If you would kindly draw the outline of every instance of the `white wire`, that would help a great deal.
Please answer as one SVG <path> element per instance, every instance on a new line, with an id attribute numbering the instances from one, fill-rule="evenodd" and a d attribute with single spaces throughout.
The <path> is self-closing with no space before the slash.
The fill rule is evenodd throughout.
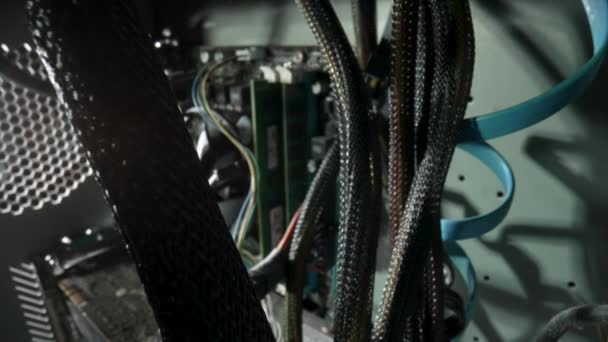
<path id="1" fill-rule="evenodd" d="M 205 128 L 203 129 L 200 134 L 197 140 L 196 149 L 197 154 L 200 160 L 201 158 L 202 160 L 202 156 L 205 150 L 205 147 L 209 146 L 209 143 Z"/>
<path id="2" fill-rule="evenodd" d="M 273 333 L 277 342 L 283 341 L 282 334 L 282 330 L 280 322 L 278 322 L 274 314 L 274 309 L 271 294 L 267 294 L 265 298 L 261 300 L 261 303 L 267 319 L 273 331 Z"/>

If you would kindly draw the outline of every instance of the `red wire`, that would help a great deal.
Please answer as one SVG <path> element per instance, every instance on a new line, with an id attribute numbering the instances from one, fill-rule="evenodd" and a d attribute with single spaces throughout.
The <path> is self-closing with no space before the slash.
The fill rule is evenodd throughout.
<path id="1" fill-rule="evenodd" d="M 278 249 L 282 250 L 286 248 L 293 235 L 299 217 L 301 212 L 301 205 L 294 214 L 290 221 L 288 226 L 284 233 L 281 240 L 280 241 L 277 246 Z"/>

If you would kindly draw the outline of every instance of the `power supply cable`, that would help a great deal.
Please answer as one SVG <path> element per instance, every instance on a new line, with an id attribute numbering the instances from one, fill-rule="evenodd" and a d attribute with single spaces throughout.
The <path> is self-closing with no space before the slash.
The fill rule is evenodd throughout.
<path id="1" fill-rule="evenodd" d="M 443 264 L 445 253 L 441 237 L 440 214 L 440 204 L 444 186 L 457 138 L 460 134 L 460 127 L 464 117 L 469 99 L 472 83 L 475 53 L 473 25 L 471 15 L 469 0 L 455 0 L 447 2 L 446 11 L 448 18 L 448 39 L 454 42 L 449 43 L 447 50 L 453 49 L 451 57 L 453 65 L 454 81 L 453 109 L 447 109 L 453 111 L 457 114 L 451 120 L 453 125 L 450 130 L 450 136 L 447 143 L 445 161 L 435 194 L 430 217 L 433 229 L 431 235 L 431 249 L 427 265 L 428 297 L 426 306 L 429 312 L 428 322 L 426 328 L 431 339 L 442 341 L 445 337 L 444 317 L 445 285 L 443 274 Z"/>
<path id="2" fill-rule="evenodd" d="M 245 160 L 247 164 L 251 177 L 250 188 L 247 198 L 248 198 L 247 205 L 242 217 L 238 218 L 235 224 L 236 229 L 234 235 L 236 236 L 237 248 L 242 248 L 243 243 L 251 225 L 252 219 L 255 213 L 255 209 L 256 205 L 255 196 L 257 189 L 259 170 L 257 163 L 253 154 L 249 149 L 239 142 L 237 138 L 226 129 L 222 124 L 218 113 L 210 106 L 207 95 L 207 90 L 210 77 L 221 68 L 229 63 L 235 61 L 237 57 L 229 58 L 210 67 L 208 71 L 202 77 L 200 89 L 200 100 L 204 109 L 214 123 L 226 137 L 239 151 Z"/>
<path id="3" fill-rule="evenodd" d="M 322 216 L 329 201 L 333 200 L 332 195 L 339 167 L 339 155 L 338 146 L 334 143 L 329 149 L 311 183 L 301 207 L 301 214 L 298 218 L 289 253 L 289 265 L 287 269 L 286 296 L 286 324 L 285 328 L 287 340 L 291 342 L 302 342 L 302 298 L 305 281 L 306 270 L 305 265 L 314 241 L 314 237 L 318 230 L 320 217 Z"/>
<path id="4" fill-rule="evenodd" d="M 546 119 L 577 99 L 591 84 L 600 69 L 608 48 L 608 0 L 580 0 L 585 12 L 591 34 L 593 46 L 593 56 L 577 70 L 568 77 L 544 93 L 507 108 L 497 111 L 473 116 L 464 120 L 458 142 L 464 142 L 481 141 L 493 139 L 513 133 L 531 126 Z M 376 51 L 371 58 L 367 72 L 377 79 L 385 79 L 389 73 L 389 69 L 384 67 L 389 63 L 390 45 L 392 34 L 392 26 L 389 19 L 386 24 Z"/>
<path id="5" fill-rule="evenodd" d="M 203 77 L 208 71 L 209 66 L 206 64 L 198 71 L 193 81 L 191 91 L 191 96 L 194 107 L 186 111 L 187 114 L 191 110 L 199 114 L 202 119 L 207 123 L 217 128 L 217 126 L 211 118 L 208 113 L 204 108 L 201 102 L 200 96 L 200 92 L 201 81 Z M 220 113 L 216 111 L 215 114 L 219 118 L 221 123 L 224 128 L 234 136 L 238 136 L 238 133 L 235 127 L 232 126 Z"/>
<path id="6" fill-rule="evenodd" d="M 203 77 L 208 71 L 208 66 L 206 65 L 200 69 L 193 81 L 191 93 L 192 101 L 195 107 L 193 108 L 203 119 L 207 124 L 212 125 L 217 128 L 223 133 L 222 129 L 217 125 L 201 102 L 201 97 L 200 93 L 201 81 Z M 238 238 L 239 232 L 242 231 L 245 213 L 251 202 L 255 198 L 250 184 L 248 192 L 238 213 L 237 218 L 233 224 L 231 229 L 231 233 L 236 242 Z M 222 127 L 234 137 L 237 136 L 236 130 L 227 123 L 229 122 L 217 112 L 213 112 L 222 124 Z M 200 134 L 197 140 L 196 145 L 197 154 L 202 158 L 202 150 L 204 145 L 205 131 L 203 130 Z M 253 174 L 250 173 L 250 182 L 253 182 L 255 178 Z M 247 161 L 247 157 L 243 156 L 244 160 L 249 164 Z M 248 152 L 247 155 L 250 156 L 250 152 L 247 148 Z"/>
<path id="7" fill-rule="evenodd" d="M 418 27 L 414 24 L 417 20 L 417 15 L 419 7 L 416 1 L 403 1 L 395 0 L 393 4 L 392 17 L 392 40 L 390 67 L 390 85 L 389 142 L 389 220 L 391 239 L 394 239 L 397 232 L 407 192 L 414 174 L 414 120 L 413 116 L 414 110 L 414 77 L 416 73 L 416 31 Z"/>
<path id="8" fill-rule="evenodd" d="M 164 342 L 213 340 L 246 341 L 273 341 L 274 337 L 248 277 L 244 265 L 231 237 L 215 200 L 215 195 L 206 180 L 176 100 L 151 43 L 139 21 L 135 4 L 129 0 L 87 1 L 53 0 L 33 0 L 27 2 L 27 14 L 34 41 L 61 102 L 66 105 L 69 119 L 73 124 L 122 234 L 125 240 L 159 327 Z"/>
<path id="9" fill-rule="evenodd" d="M 605 324 L 608 320 L 608 305 L 582 305 L 567 309 L 559 313 L 550 320 L 541 330 L 535 341 L 540 342 L 556 342 L 571 329 L 578 328 L 588 325 L 593 325 L 599 323 Z"/>
<path id="10" fill-rule="evenodd" d="M 445 178 L 456 142 L 459 125 L 463 118 L 471 80 L 473 53 L 472 26 L 454 28 L 454 14 L 466 17 L 460 23 L 469 23 L 468 3 L 463 0 L 454 2 L 457 8 L 449 8 L 447 1 L 435 0 L 424 2 L 404 0 L 395 2 L 393 9 L 393 52 L 391 56 L 392 73 L 391 100 L 394 119 L 391 135 L 398 144 L 392 142 L 391 195 L 397 197 L 392 201 L 393 209 L 403 208 L 393 213 L 392 226 L 397 228 L 395 243 L 389 265 L 388 279 L 385 285 L 383 298 L 374 327 L 373 338 L 380 341 L 406 338 L 410 340 L 426 339 L 443 340 L 443 303 L 442 252 L 439 218 L 439 204 Z M 427 109 L 422 111 L 425 117 L 419 118 L 408 116 L 415 111 L 414 99 L 424 99 L 427 95 L 428 99 Z M 417 39 L 416 31 L 424 27 L 417 24 L 426 17 L 418 14 L 427 14 L 428 40 Z M 418 84 L 423 85 L 429 82 L 423 91 L 416 93 L 416 71 L 427 70 L 426 81 Z M 429 121 L 416 135 L 412 134 L 416 122 Z M 426 53 L 425 65 L 415 65 L 422 60 L 416 58 L 420 53 Z M 414 146 L 424 135 L 424 143 L 419 152 Z M 404 143 L 403 129 L 411 135 Z M 419 288 L 424 284 L 424 290 L 421 295 Z M 421 156 L 413 158 L 414 151 Z M 452 39 L 455 43 L 448 44 L 448 39 Z M 423 44 L 429 44 L 427 49 Z"/>
<path id="11" fill-rule="evenodd" d="M 466 141 L 496 137 L 528 126 L 543 119 L 571 101 L 586 88 L 595 75 L 598 67 L 605 55 L 608 32 L 608 2 L 604 0 L 584 0 L 584 7 L 589 20 L 592 32 L 595 54 L 581 69 L 550 91 L 517 106 L 512 107 L 500 112 L 489 115 L 467 119 L 465 129 L 459 140 Z M 507 163 L 503 160 L 491 160 L 499 154 L 488 146 L 483 146 L 475 144 L 464 144 L 460 146 L 475 156 L 487 159 L 489 163 L 484 162 L 501 180 L 506 189 L 504 199 L 500 206 L 489 212 L 481 215 L 460 220 L 441 219 L 442 237 L 447 246 L 458 246 L 452 240 L 472 238 L 485 233 L 498 225 L 507 214 L 513 195 L 513 177 Z M 464 253 L 455 253 L 454 248 L 450 248 L 449 254 L 460 261 L 460 269 L 467 282 L 468 288 L 472 289 L 469 294 L 470 299 L 474 299 L 474 273 L 471 263 Z M 391 37 L 391 28 L 388 24 L 384 36 Z M 485 123 L 480 126 L 476 123 Z"/>
<path id="12" fill-rule="evenodd" d="M 328 0 L 295 0 L 303 14 L 325 57 L 338 104 L 338 129 L 340 157 L 339 196 L 339 214 L 336 285 L 335 339 L 341 341 L 352 341 L 367 340 L 370 331 L 371 311 L 371 292 L 375 267 L 374 260 L 376 245 L 374 230 L 377 230 L 377 222 L 370 222 L 369 194 L 371 189 L 370 172 L 370 154 L 367 140 L 368 136 L 370 105 L 369 96 L 361 71 L 345 33 L 333 8 Z"/>
<path id="13" fill-rule="evenodd" d="M 297 222 L 302 210 L 301 206 L 294 214 L 289 223 L 279 243 L 263 259 L 248 270 L 249 275 L 253 283 L 257 295 L 262 298 L 277 285 L 280 280 L 284 278 L 288 261 L 289 245 L 293 236 Z"/>
<path id="14" fill-rule="evenodd" d="M 355 36 L 355 44 L 358 62 L 361 68 L 364 70 L 377 44 L 377 19 L 376 0 L 351 0 L 352 13 Z"/>

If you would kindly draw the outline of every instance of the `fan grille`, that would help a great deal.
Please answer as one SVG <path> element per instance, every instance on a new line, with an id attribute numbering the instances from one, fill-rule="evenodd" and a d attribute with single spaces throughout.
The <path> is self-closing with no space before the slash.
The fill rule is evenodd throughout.
<path id="1" fill-rule="evenodd" d="M 25 209 L 40 209 L 47 203 L 58 204 L 82 183 L 92 173 L 73 128 L 59 102 L 55 97 L 45 95 L 24 87 L 0 75 L 0 213 L 17 215 L 22 214 Z M 45 81 L 47 77 L 36 53 L 26 44 L 17 49 L 11 49 L 3 44 L 0 52 L 21 71 Z"/>

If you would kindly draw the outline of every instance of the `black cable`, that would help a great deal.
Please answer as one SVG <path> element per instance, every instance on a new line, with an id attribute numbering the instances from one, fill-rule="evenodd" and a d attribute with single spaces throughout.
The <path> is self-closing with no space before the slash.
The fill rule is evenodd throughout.
<path id="1" fill-rule="evenodd" d="M 416 31 L 418 27 L 414 24 L 418 16 L 419 7 L 416 1 L 404 1 L 394 0 L 392 14 L 392 29 L 390 63 L 390 96 L 389 133 L 389 204 L 390 208 L 389 219 L 391 238 L 393 244 L 395 238 L 408 191 L 414 174 L 414 119 L 413 100 L 415 96 L 414 89 L 414 75 L 418 71 L 416 63 Z"/>
<path id="2" fill-rule="evenodd" d="M 202 169 L 172 91 L 147 35 L 142 30 L 132 1 L 122 0 L 93 1 L 51 0 L 28 0 L 27 10 L 35 41 L 54 84 L 84 147 L 130 252 L 165 342 L 204 341 L 272 341 L 274 337 L 248 277 L 244 266 L 215 201 L 215 196 L 202 173 Z"/>
<path id="3" fill-rule="evenodd" d="M 314 228 L 318 223 L 318 219 L 326 204 L 325 202 L 331 198 L 327 195 L 334 189 L 329 183 L 335 181 L 338 164 L 338 147 L 334 144 L 329 149 L 321 164 L 317 173 L 308 190 L 304 201 L 302 204 L 302 211 L 298 219 L 295 231 L 290 241 L 290 247 L 282 249 L 280 248 L 274 248 L 265 258 L 249 269 L 248 273 L 254 285 L 254 288 L 258 297 L 262 298 L 276 286 L 286 273 L 290 254 L 297 254 L 300 249 L 301 242 L 304 236 L 312 233 L 314 237 Z"/>
<path id="4" fill-rule="evenodd" d="M 355 38 L 355 43 L 358 61 L 361 68 L 364 70 L 377 44 L 377 27 L 376 0 L 351 0 Z"/>
<path id="5" fill-rule="evenodd" d="M 275 248 L 261 261 L 259 262 L 248 271 L 250 279 L 252 280 L 257 297 L 262 298 L 267 294 L 274 289 L 277 284 L 285 277 L 288 261 L 289 249 L 283 249 Z"/>
<path id="6" fill-rule="evenodd" d="M 454 339 L 463 332 L 466 327 L 467 323 L 466 315 L 463 300 L 458 293 L 448 287 L 446 290 L 445 305 L 445 323 L 446 321 L 445 333 L 446 337 L 451 340 Z"/>
<path id="7" fill-rule="evenodd" d="M 375 268 L 371 263 L 375 254 L 376 243 L 370 243 L 370 238 L 373 234 L 369 219 L 369 195 L 370 191 L 369 148 L 366 141 L 368 125 L 369 99 L 362 74 L 347 38 L 331 5 L 328 0 L 296 0 L 321 48 L 326 59 L 339 107 L 339 142 L 340 146 L 339 207 L 340 217 L 338 230 L 337 281 L 335 328 L 335 338 L 340 341 L 365 340 L 369 333 L 369 325 L 371 318 L 370 293 L 372 274 Z"/>
<path id="8" fill-rule="evenodd" d="M 432 84 L 432 63 L 429 59 L 434 54 L 430 49 L 431 29 L 429 19 L 429 15 L 426 4 L 421 2 L 419 5 L 416 42 L 416 60 L 414 114 L 414 145 L 413 150 L 415 168 L 419 167 L 427 148 L 430 102 L 430 91 Z M 441 298 L 436 296 L 437 290 L 434 283 L 433 253 L 433 246 L 427 256 L 427 261 L 423 269 L 422 290 L 417 301 L 416 313 L 407 318 L 410 324 L 414 326 L 414 335 L 407 336 L 408 332 L 404 332 L 409 340 L 433 340 L 433 335 L 441 336 L 441 324 L 437 324 L 433 319 L 436 312 L 436 307 L 443 304 Z M 434 219 L 427 210 L 422 219 L 421 225 L 432 231 L 430 237 L 434 241 L 433 233 L 436 229 Z"/>
<path id="9" fill-rule="evenodd" d="M 430 26 L 426 7 L 423 2 L 418 2 L 418 12 L 415 48 L 415 66 L 414 85 L 415 93 L 413 101 L 413 138 L 414 142 L 413 150 L 415 167 L 418 167 L 426 150 L 428 135 L 428 115 L 430 99 L 430 89 L 432 78 L 431 72 L 432 66 L 429 59 L 432 54 L 429 44 Z M 406 45 L 399 48 L 407 49 Z"/>
<path id="10" fill-rule="evenodd" d="M 415 120 L 419 123 L 429 122 L 417 128 L 416 143 L 421 143 L 420 148 L 416 149 L 416 167 L 411 187 L 404 189 L 405 180 L 401 184 L 401 191 L 408 192 L 402 212 L 394 213 L 399 218 L 393 252 L 389 267 L 389 275 L 385 288 L 383 300 L 374 329 L 374 340 L 426 340 L 443 341 L 443 308 L 444 284 L 442 274 L 443 251 L 440 238 L 439 211 L 440 198 L 466 104 L 463 94 L 470 92 L 473 55 L 472 26 L 467 26 L 467 30 L 455 28 L 454 21 L 470 23 L 470 12 L 462 11 L 462 6 L 469 7 L 465 0 L 455 1 L 458 12 L 449 7 L 446 0 L 421 1 L 405 0 L 395 3 L 393 10 L 393 30 L 394 48 L 411 49 L 419 56 L 423 52 L 428 54 L 424 64 L 408 70 L 426 70 L 429 84 L 423 90 L 427 95 L 415 94 L 418 99 L 428 97 L 428 105 Z M 416 40 L 418 46 L 411 44 L 405 47 L 398 46 L 404 40 L 398 35 L 410 32 L 408 41 L 412 41 L 412 33 L 423 18 L 412 13 L 417 9 L 426 11 L 427 18 L 428 42 L 420 39 Z M 401 96 L 413 93 L 406 90 L 417 86 L 415 81 L 410 83 L 403 81 Z M 405 55 L 407 51 L 397 51 L 392 54 L 394 66 Z M 394 98 L 392 103 L 409 103 L 407 98 Z M 412 164 L 411 154 L 402 164 Z M 421 62 L 417 59 L 410 59 L 408 63 Z M 465 17 L 457 20 L 453 19 L 459 15 Z M 399 154 L 393 154 L 392 158 L 400 158 Z M 429 44 L 426 50 L 421 44 Z M 422 287 L 425 293 L 418 291 Z M 424 85 L 427 81 L 418 83 Z"/>
<path id="11" fill-rule="evenodd" d="M 397 1 L 393 2 L 392 15 L 390 67 L 391 85 L 390 99 L 391 109 L 389 123 L 389 187 L 391 235 L 394 246 L 391 262 L 396 261 L 395 257 L 399 257 L 398 251 L 411 250 L 409 246 L 412 242 L 405 239 L 398 239 L 399 228 L 409 189 L 414 176 L 415 165 L 414 156 L 415 147 L 414 134 L 414 98 L 422 98 L 415 94 L 415 75 L 421 72 L 426 73 L 426 68 L 417 66 L 418 50 L 425 50 L 417 47 L 422 43 L 417 40 L 417 31 L 422 28 L 416 23 L 421 19 L 419 13 L 423 8 L 418 1 Z M 380 307 L 375 324 L 373 339 L 378 340 L 386 340 L 389 327 L 389 319 L 396 314 L 390 312 L 392 298 Z M 418 330 L 418 318 L 405 315 L 400 320 L 403 331 L 398 333 L 405 335 L 408 339 L 412 339 Z M 390 286 L 396 284 L 396 280 L 386 285 L 384 299 L 394 293 Z M 413 284 L 410 291 L 416 291 L 421 288 L 421 284 Z M 412 311 L 413 304 L 411 299 L 408 308 L 402 305 L 403 310 Z M 410 295 L 410 298 L 419 298 L 419 295 Z M 415 279 L 411 278 L 407 281 L 414 283 Z M 411 263 L 416 262 L 407 260 Z"/>
<path id="12" fill-rule="evenodd" d="M 305 262 L 310 253 L 314 239 L 319 227 L 319 220 L 328 205 L 327 201 L 333 201 L 332 194 L 338 171 L 339 161 L 338 145 L 334 143 L 328 151 L 312 182 L 302 205 L 302 210 L 296 225 L 289 253 L 289 263 L 287 280 L 286 315 L 286 335 L 287 341 L 294 342 L 302 341 L 302 298 L 306 275 Z"/>
<path id="13" fill-rule="evenodd" d="M 581 305 L 564 310 L 555 316 L 543 327 L 535 341 L 538 342 L 553 342 L 557 341 L 571 329 L 586 325 L 599 324 L 604 324 L 608 323 L 608 305 Z"/>
<path id="14" fill-rule="evenodd" d="M 450 131 L 458 135 L 460 123 L 465 113 L 472 81 L 474 53 L 474 42 L 472 20 L 468 0 L 457 0 L 446 3 L 444 11 L 447 18 L 448 42 L 446 48 L 449 54 L 450 72 L 453 73 L 454 91 L 452 100 L 456 115 L 449 124 L 451 124 Z M 435 199 L 432 203 L 428 214 L 430 221 L 427 226 L 431 228 L 431 249 L 427 265 L 426 275 L 429 285 L 426 290 L 429 291 L 427 303 L 429 315 L 426 330 L 430 333 L 427 339 L 443 342 L 445 334 L 444 318 L 445 286 L 443 271 L 443 263 L 445 259 L 445 252 L 441 238 L 440 219 L 440 201 L 454 148 L 455 134 L 448 137 L 447 145 L 452 146 L 447 148 L 441 179 L 434 195 Z"/>

